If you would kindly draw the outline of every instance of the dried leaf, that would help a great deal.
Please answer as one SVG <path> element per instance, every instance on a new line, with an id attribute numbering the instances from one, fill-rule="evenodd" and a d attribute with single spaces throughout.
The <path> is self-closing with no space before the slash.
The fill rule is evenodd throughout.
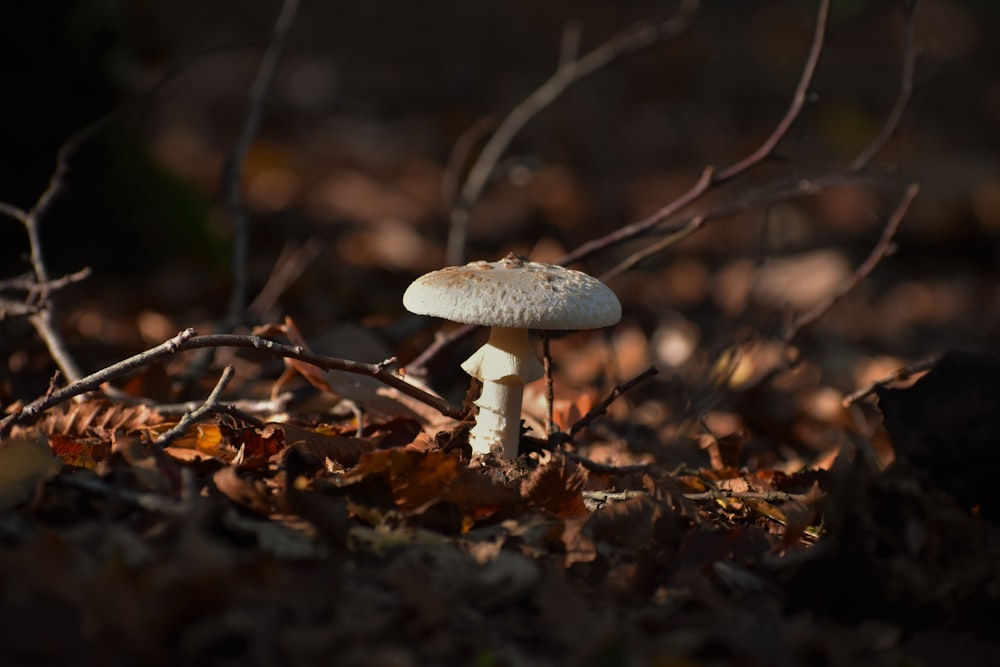
<path id="1" fill-rule="evenodd" d="M 379 477 L 387 484 L 396 507 L 408 516 L 420 514 L 436 504 L 449 503 L 457 506 L 463 516 L 476 521 L 493 516 L 502 511 L 509 511 L 520 505 L 519 494 L 513 490 L 491 481 L 479 473 L 466 467 L 457 456 L 434 451 L 423 452 L 407 449 L 379 450 L 363 456 L 358 466 L 342 479 L 342 484 L 349 485 Z"/>
<path id="2" fill-rule="evenodd" d="M 223 441 L 234 451 L 239 452 L 241 456 L 240 465 L 245 468 L 266 466 L 271 457 L 279 453 L 285 446 L 285 436 L 284 425 L 270 423 L 258 428 L 254 426 L 246 427 L 239 427 L 222 422 L 219 426 Z"/>
<path id="3" fill-rule="evenodd" d="M 217 489 L 225 496 L 238 505 L 263 515 L 269 514 L 271 509 L 270 498 L 263 483 L 241 477 L 234 466 L 228 466 L 215 472 L 213 476 L 213 481 Z"/>
<path id="4" fill-rule="evenodd" d="M 52 408 L 35 424 L 29 427 L 15 427 L 12 431 L 12 438 L 40 431 L 46 434 L 61 434 L 72 438 L 93 437 L 108 439 L 113 432 L 120 431 L 131 434 L 161 423 L 163 418 L 153 409 L 144 405 L 123 405 L 99 398 L 91 398 L 83 402 L 68 402 Z"/>
<path id="5" fill-rule="evenodd" d="M 371 438 L 348 437 L 340 435 L 329 435 L 291 424 L 268 424 L 275 428 L 280 428 L 284 434 L 283 438 L 287 448 L 295 447 L 321 461 L 328 460 L 336 463 L 345 468 L 349 468 L 357 464 L 363 454 L 373 451 L 375 447 L 375 440 Z M 287 453 L 288 449 L 282 450 Z"/>
<path id="6" fill-rule="evenodd" d="M 323 391 L 332 391 L 324 370 L 312 364 L 294 358 L 285 358 L 284 362 L 286 367 L 285 371 L 272 387 L 272 398 L 278 395 L 285 384 L 293 378 L 296 374 L 300 375 L 314 387 Z M 267 336 L 284 335 L 292 345 L 299 347 L 306 351 L 311 351 L 304 338 L 291 317 L 286 317 L 284 324 L 275 324 L 263 325 L 254 329 L 252 334 L 260 336 Z"/>
<path id="7" fill-rule="evenodd" d="M 520 486 L 520 492 L 523 498 L 534 507 L 557 518 L 574 518 L 590 515 L 584 503 L 582 493 L 587 476 L 586 470 L 568 459 L 560 452 L 545 452 L 541 465 L 522 480 Z"/>

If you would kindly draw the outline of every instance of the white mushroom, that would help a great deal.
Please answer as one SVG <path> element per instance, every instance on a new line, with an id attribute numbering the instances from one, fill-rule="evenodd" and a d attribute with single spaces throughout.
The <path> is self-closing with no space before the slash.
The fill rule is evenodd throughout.
<path id="1" fill-rule="evenodd" d="M 516 458 L 519 443 L 521 406 L 524 385 L 543 376 L 543 368 L 529 342 L 529 329 L 560 330 L 592 329 L 612 325 L 621 318 L 621 306 L 614 293 L 594 277 L 555 265 L 527 261 L 511 254 L 497 262 L 473 262 L 463 266 L 449 267 L 423 275 L 410 285 L 403 296 L 403 304 L 410 312 L 444 318 L 452 321 L 492 327 L 488 342 L 461 365 L 463 369 L 484 384 L 477 402 L 479 413 L 469 438 L 474 453 L 493 452 L 508 459 Z"/>

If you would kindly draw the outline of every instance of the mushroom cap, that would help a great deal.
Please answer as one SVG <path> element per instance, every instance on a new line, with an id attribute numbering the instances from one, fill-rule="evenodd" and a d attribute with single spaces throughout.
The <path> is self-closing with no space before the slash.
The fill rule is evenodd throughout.
<path id="1" fill-rule="evenodd" d="M 497 327 L 556 330 L 592 329 L 614 324 L 621 319 L 621 305 L 612 290 L 592 276 L 556 265 L 527 261 L 511 254 L 497 262 L 478 261 L 461 266 L 448 267 L 421 276 L 409 286 L 403 296 L 403 305 L 413 313 L 439 317 L 456 322 Z"/>

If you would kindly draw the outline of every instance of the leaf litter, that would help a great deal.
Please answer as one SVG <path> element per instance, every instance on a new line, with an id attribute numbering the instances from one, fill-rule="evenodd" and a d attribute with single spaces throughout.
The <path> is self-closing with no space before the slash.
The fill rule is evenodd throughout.
<path id="1" fill-rule="evenodd" d="M 921 654 L 943 644 L 974 653 L 1000 598 L 1000 541 L 993 525 L 991 491 L 973 462 L 990 455 L 986 434 L 997 432 L 983 398 L 993 395 L 993 358 L 949 354 L 911 389 L 877 389 L 898 460 L 880 473 L 861 448 L 845 447 L 830 469 L 787 472 L 739 467 L 740 451 L 713 438 L 728 454 L 699 468 L 593 471 L 564 451 L 542 448 L 511 463 L 488 458 L 470 462 L 460 449 L 441 450 L 410 417 L 368 422 L 361 438 L 350 423 L 240 423 L 229 414 L 200 423 L 161 453 L 149 444 L 169 424 L 152 411 L 134 411 L 125 419 L 96 419 L 115 411 L 94 398 L 41 421 L 0 447 L 2 500 L 9 510 L 0 526 L 2 567 L 20 576 L 5 585 L 0 612 L 8 621 L 0 638 L 3 653 L 23 661 L 74 662 L 73 656 L 127 656 L 131 659 L 233 660 L 256 654 L 273 663 L 304 664 L 334 652 L 348 664 L 374 660 L 574 663 L 737 660 L 763 664 L 889 664 L 911 651 Z M 11 632 L 17 618 L 40 614 L 56 623 L 44 640 L 32 632 Z M 940 392 L 981 408 L 979 422 L 956 417 Z M 951 449 L 927 448 L 927 438 L 950 436 Z M 574 442 L 585 454 L 592 435 Z"/>

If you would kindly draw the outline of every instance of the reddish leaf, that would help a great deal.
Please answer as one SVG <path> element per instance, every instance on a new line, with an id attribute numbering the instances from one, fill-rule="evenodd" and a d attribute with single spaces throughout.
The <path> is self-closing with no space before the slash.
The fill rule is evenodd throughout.
<path id="1" fill-rule="evenodd" d="M 242 459 L 240 463 L 241 467 L 255 467 L 266 466 L 269 459 L 280 452 L 285 447 L 285 440 L 283 426 L 276 424 L 265 424 L 262 428 L 252 427 L 236 427 L 221 422 L 219 427 L 224 441 L 234 450 L 243 452 Z"/>
<path id="2" fill-rule="evenodd" d="M 424 452 L 407 449 L 378 450 L 362 457 L 358 466 L 342 479 L 344 485 L 355 484 L 367 479 L 380 478 L 387 483 L 395 504 L 407 516 L 419 514 L 439 503 L 451 503 L 457 506 L 465 517 L 475 520 L 481 520 L 503 510 L 509 511 L 519 505 L 519 496 L 513 490 L 491 481 L 479 473 L 466 467 L 458 457 L 435 451 Z"/>
<path id="3" fill-rule="evenodd" d="M 582 492 L 587 476 L 586 469 L 568 460 L 561 452 L 554 452 L 550 454 L 545 453 L 541 465 L 521 481 L 520 488 L 521 496 L 534 507 L 555 517 L 562 518 L 586 517 L 589 513 L 583 501 Z"/>

